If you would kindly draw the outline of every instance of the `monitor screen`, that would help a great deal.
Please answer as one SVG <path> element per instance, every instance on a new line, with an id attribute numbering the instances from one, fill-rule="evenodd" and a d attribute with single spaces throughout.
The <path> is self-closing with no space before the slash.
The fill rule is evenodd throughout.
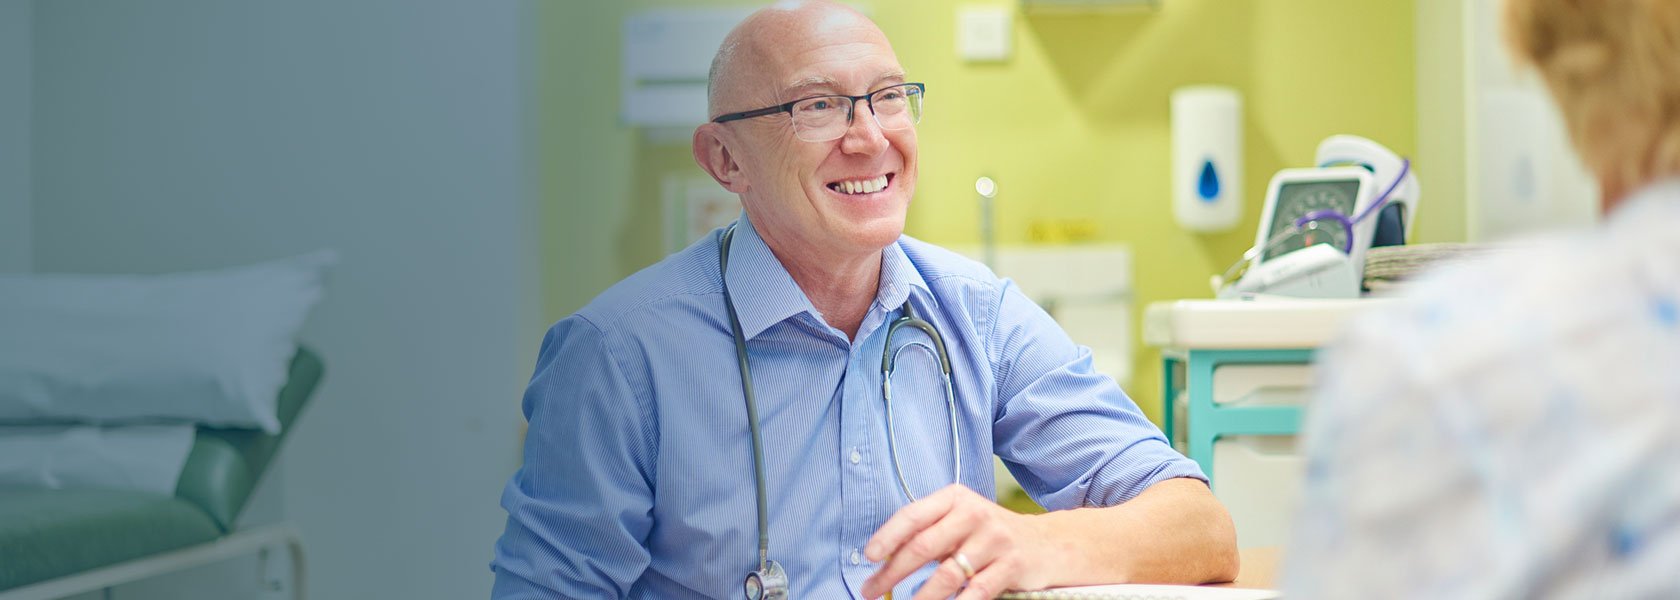
<path id="1" fill-rule="evenodd" d="M 1267 249 L 1261 260 L 1270 260 L 1278 256 L 1316 244 L 1333 244 L 1339 249 L 1347 247 L 1347 239 L 1351 232 L 1330 221 L 1321 222 L 1325 227 L 1315 231 L 1305 231 L 1284 242 L 1277 241 L 1289 233 L 1295 221 L 1304 216 L 1318 211 L 1332 210 L 1352 218 L 1358 202 L 1361 181 L 1357 179 L 1334 180 L 1286 183 L 1279 186 L 1277 199 L 1266 239 Z"/>

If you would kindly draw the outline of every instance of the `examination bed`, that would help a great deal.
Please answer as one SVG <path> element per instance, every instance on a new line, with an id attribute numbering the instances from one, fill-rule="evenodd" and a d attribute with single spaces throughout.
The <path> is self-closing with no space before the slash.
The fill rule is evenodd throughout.
<path id="1" fill-rule="evenodd" d="M 304 567 L 301 545 L 295 532 L 285 525 L 237 529 L 235 522 L 321 378 L 324 368 L 318 355 L 301 347 L 290 362 L 288 378 L 277 399 L 281 433 L 271 436 L 259 430 L 199 427 L 173 496 L 131 491 L 64 490 L 0 490 L 0 600 L 34 600 L 69 596 L 258 552 L 284 546 L 291 552 L 292 571 L 288 587 L 293 596 L 302 599 Z"/>

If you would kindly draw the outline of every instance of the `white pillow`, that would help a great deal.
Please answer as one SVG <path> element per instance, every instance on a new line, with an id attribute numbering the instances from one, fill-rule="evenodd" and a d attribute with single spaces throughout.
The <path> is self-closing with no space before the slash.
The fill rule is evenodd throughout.
<path id="1" fill-rule="evenodd" d="M 80 426 L 0 426 L 0 488 L 47 489 L 114 489 L 143 491 L 173 496 L 194 440 L 196 427 L 188 425 L 140 425 L 116 427 Z"/>
<path id="2" fill-rule="evenodd" d="M 239 268 L 161 275 L 0 275 L 0 423 L 78 422 L 106 424 L 137 421 L 181 420 L 218 426 L 259 428 L 271 434 L 280 431 L 275 405 L 307 313 L 321 297 L 325 270 L 337 260 L 332 252 L 321 252 Z"/>

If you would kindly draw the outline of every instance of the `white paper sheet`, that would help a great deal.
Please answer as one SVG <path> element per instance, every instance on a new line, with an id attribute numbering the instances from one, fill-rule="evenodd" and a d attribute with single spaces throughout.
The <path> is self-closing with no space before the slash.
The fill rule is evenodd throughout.
<path id="1" fill-rule="evenodd" d="M 194 440 L 195 426 L 184 425 L 142 425 L 107 427 L 79 425 L 0 426 L 0 488 L 22 489 L 113 489 L 143 491 L 172 496 Z"/>
<path id="2" fill-rule="evenodd" d="M 1282 598 L 1281 594 L 1274 590 L 1163 585 L 1118 584 L 1111 585 L 1072 587 L 1032 592 L 1016 592 L 1003 595 L 1002 599 L 1027 600 L 1271 600 Z"/>

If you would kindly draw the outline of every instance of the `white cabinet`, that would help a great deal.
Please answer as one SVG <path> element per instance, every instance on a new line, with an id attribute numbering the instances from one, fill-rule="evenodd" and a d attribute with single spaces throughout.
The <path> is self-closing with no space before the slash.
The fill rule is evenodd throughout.
<path id="1" fill-rule="evenodd" d="M 1348 319 L 1362 311 L 1387 304 L 1389 300 L 1363 299 L 1355 300 L 1184 301 L 1150 304 L 1144 318 L 1144 342 L 1162 348 L 1165 369 L 1164 398 L 1170 399 L 1165 426 L 1174 445 L 1199 464 L 1210 479 L 1214 495 L 1226 506 L 1236 525 L 1239 547 L 1277 546 L 1286 543 L 1305 467 L 1295 439 L 1305 410 L 1313 394 L 1315 374 L 1311 363 L 1318 347 L 1336 336 Z"/>

